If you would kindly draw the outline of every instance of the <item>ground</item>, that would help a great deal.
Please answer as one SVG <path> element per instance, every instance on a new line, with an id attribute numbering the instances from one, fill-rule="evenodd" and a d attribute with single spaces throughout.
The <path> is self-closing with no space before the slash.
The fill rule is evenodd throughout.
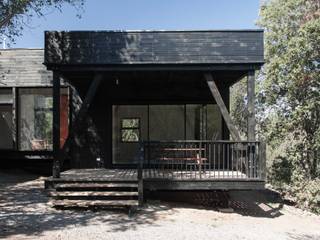
<path id="1" fill-rule="evenodd" d="M 232 194 L 234 213 L 223 213 L 208 207 L 178 203 L 169 203 L 161 201 L 151 201 L 147 203 L 145 208 L 130 216 L 126 211 L 56 210 L 50 207 L 43 186 L 43 177 L 19 171 L 7 171 L 1 170 L 0 175 L 0 238 L 11 239 L 74 239 L 166 239 L 213 239 L 234 240 L 238 239 L 271 240 L 280 239 L 307 240 L 320 239 L 320 217 L 285 204 L 271 203 L 267 201 L 261 201 L 257 194 L 249 198 L 240 193 Z"/>

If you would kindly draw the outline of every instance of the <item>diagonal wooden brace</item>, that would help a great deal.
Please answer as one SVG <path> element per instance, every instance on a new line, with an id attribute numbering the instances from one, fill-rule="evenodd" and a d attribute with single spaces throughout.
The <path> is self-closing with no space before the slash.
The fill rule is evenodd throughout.
<path id="1" fill-rule="evenodd" d="M 216 84 L 214 81 L 214 80 L 211 73 L 205 73 L 204 76 L 207 82 L 209 88 L 219 108 L 225 122 L 229 130 L 232 137 L 235 141 L 241 141 L 240 135 L 233 123 L 230 115 L 223 100 Z"/>

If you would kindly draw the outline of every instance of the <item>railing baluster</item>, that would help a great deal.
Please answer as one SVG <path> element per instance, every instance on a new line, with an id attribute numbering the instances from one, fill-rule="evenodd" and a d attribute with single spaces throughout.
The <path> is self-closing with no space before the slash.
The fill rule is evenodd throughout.
<path id="1" fill-rule="evenodd" d="M 215 177 L 216 174 L 216 152 L 215 147 L 216 149 L 216 144 L 214 143 L 212 144 L 213 148 L 213 169 L 214 173 L 213 171 L 214 175 L 214 179 L 216 176 Z"/>
<path id="2" fill-rule="evenodd" d="M 212 142 L 208 142 L 210 143 L 207 143 L 208 149 L 208 154 L 207 158 L 209 162 L 209 179 L 211 179 L 211 170 L 212 170 L 211 166 L 212 154 L 211 156 L 212 148 L 211 150 L 212 146 Z"/>
<path id="3" fill-rule="evenodd" d="M 244 178 L 251 179 L 263 179 L 264 174 L 263 160 L 261 142 L 230 141 L 218 140 L 219 141 L 199 140 L 185 140 L 183 141 L 150 141 L 143 142 L 144 154 L 144 159 L 142 163 L 142 176 L 151 178 L 188 179 L 234 179 Z"/>

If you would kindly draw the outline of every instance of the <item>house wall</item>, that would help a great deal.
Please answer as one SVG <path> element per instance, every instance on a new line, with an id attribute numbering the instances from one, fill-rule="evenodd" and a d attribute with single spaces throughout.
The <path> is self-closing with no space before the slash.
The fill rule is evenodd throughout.
<path id="1" fill-rule="evenodd" d="M 29 115 L 31 120 L 34 116 L 30 115 L 33 112 L 27 108 L 19 109 L 19 96 L 22 89 L 49 89 L 50 92 L 52 84 L 52 72 L 47 70 L 43 64 L 44 60 L 44 49 L 2 49 L 0 52 L 0 108 L 6 106 L 6 108 L 11 108 L 11 122 L 10 129 L 12 136 L 12 143 L 10 148 L 0 148 L 0 166 L 27 167 L 33 167 L 39 166 L 39 169 L 49 171 L 51 167 L 51 151 L 21 151 L 18 142 L 20 130 L 19 118 L 20 114 Z M 34 101 L 34 99 L 26 96 L 23 103 L 31 108 Z M 8 92 L 9 93 L 5 96 L 4 92 Z M 24 101 L 28 100 L 28 104 Z"/>
<path id="2" fill-rule="evenodd" d="M 43 64 L 44 60 L 44 49 L 8 49 L 6 50 L 0 50 L 0 87 L 32 87 L 39 86 L 43 87 L 52 85 L 52 72 L 47 70 Z"/>

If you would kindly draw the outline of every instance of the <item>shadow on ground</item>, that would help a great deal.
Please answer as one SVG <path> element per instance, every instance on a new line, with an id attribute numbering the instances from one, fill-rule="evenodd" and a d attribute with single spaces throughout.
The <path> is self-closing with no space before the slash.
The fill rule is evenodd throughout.
<path id="1" fill-rule="evenodd" d="M 190 207 L 197 208 L 214 209 L 229 212 L 234 212 L 244 216 L 267 218 L 275 218 L 283 215 L 280 211 L 283 207 L 283 203 L 279 195 L 269 190 L 257 191 L 182 191 L 176 192 L 170 191 L 166 191 L 150 193 L 148 197 L 154 199 L 160 199 L 164 201 L 186 203 L 191 204 Z"/>
<path id="2" fill-rule="evenodd" d="M 261 190 L 257 191 L 229 191 L 229 205 L 236 213 L 247 216 L 266 218 L 275 218 L 280 216 L 283 214 L 279 211 L 283 208 L 283 202 L 279 195 L 269 190 Z"/>
<path id="3" fill-rule="evenodd" d="M 43 179 L 38 176 L 28 174 L 21 172 L 0 172 L 0 192 L 0 238 L 4 238 L 17 235 L 30 236 L 41 236 L 46 231 L 51 231 L 72 228 L 76 226 L 85 226 L 93 224 L 108 224 L 112 231 L 125 231 L 129 229 L 134 230 L 140 225 L 155 225 L 157 220 L 161 216 L 161 212 L 166 212 L 166 215 L 175 213 L 169 206 L 158 204 L 138 211 L 130 217 L 127 211 L 116 209 L 112 211 L 101 210 L 97 211 L 78 209 L 80 210 L 57 210 L 50 207 L 48 203 L 49 199 L 46 195 L 43 184 Z"/>
<path id="4" fill-rule="evenodd" d="M 208 209 L 213 210 L 225 207 L 223 204 L 219 206 L 219 196 L 223 198 L 227 197 L 230 204 L 234 211 L 242 215 L 258 217 L 273 218 L 277 217 L 281 215 L 280 211 L 282 204 L 277 203 L 276 199 L 262 192 L 238 192 L 220 193 L 209 191 L 183 192 L 161 194 L 160 200 L 148 202 L 144 208 L 129 217 L 127 211 L 114 210 L 112 211 L 101 210 L 97 211 L 87 210 L 58 210 L 51 208 L 48 204 L 48 199 L 45 192 L 43 184 L 44 179 L 38 176 L 20 172 L 0 172 L 0 177 L 1 181 L 0 186 L 0 238 L 4 238 L 17 235 L 23 235 L 24 237 L 39 236 L 43 235 L 45 231 L 52 231 L 84 226 L 99 224 L 107 224 L 111 232 L 134 230 L 142 226 L 148 225 L 157 226 L 157 220 L 165 218 L 175 214 L 179 208 Z"/>

